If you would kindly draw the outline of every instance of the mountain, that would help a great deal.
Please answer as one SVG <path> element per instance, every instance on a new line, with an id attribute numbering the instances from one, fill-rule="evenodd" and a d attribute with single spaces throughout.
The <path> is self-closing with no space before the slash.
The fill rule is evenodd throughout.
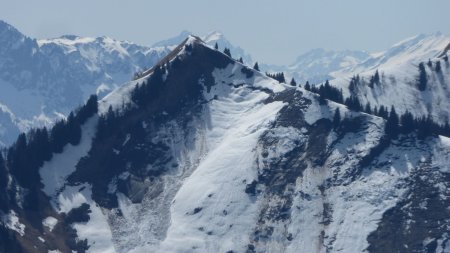
<path id="1" fill-rule="evenodd" d="M 7 23 L 0 21 L 0 101 L 2 109 L 0 141 L 4 144 L 10 144 L 16 137 L 20 131 L 25 131 L 35 126 L 50 125 L 56 120 L 64 117 L 72 110 L 86 101 L 89 95 L 93 93 L 104 95 L 119 85 L 129 80 L 135 72 L 146 67 L 150 67 L 171 51 L 171 47 L 159 47 L 151 48 L 142 46 L 125 41 L 118 41 L 107 37 L 91 38 L 68 35 L 53 39 L 38 40 L 27 37 Z"/>
<path id="2" fill-rule="evenodd" d="M 270 65 L 266 64 L 261 64 L 261 68 L 270 72 L 285 72 L 289 77 L 293 77 L 297 82 L 304 83 L 307 81 L 314 83 L 320 83 L 326 80 L 334 78 L 331 73 L 357 65 L 370 58 L 370 54 L 366 52 L 362 51 L 342 50 L 344 51 L 335 51 L 318 48 L 307 52 L 299 56 L 292 64 L 285 66 Z"/>
<path id="3" fill-rule="evenodd" d="M 238 59 L 242 57 L 244 62 L 250 65 L 253 61 L 250 54 L 246 52 L 241 48 L 231 43 L 221 32 L 215 31 L 203 36 L 199 37 L 208 45 L 213 46 L 217 43 L 220 50 L 226 48 L 230 49 L 231 54 L 233 58 Z M 186 31 L 182 31 L 179 35 L 153 44 L 153 47 L 167 46 L 169 45 L 176 46 L 183 42 L 187 36 L 194 36 L 192 32 Z"/>
<path id="4" fill-rule="evenodd" d="M 0 208 L 2 212 L 0 251 L 11 252 L 303 252 L 448 252 L 450 248 L 448 233 L 450 194 L 450 138 L 431 133 L 419 138 L 416 130 L 393 137 L 385 131 L 389 121 L 374 115 L 350 110 L 344 105 L 327 100 L 303 88 L 282 84 L 216 50 L 197 37 L 190 36 L 140 78 L 123 85 L 97 103 L 94 96 L 64 123 L 55 125 L 48 140 L 43 131 L 21 136 L 9 150 L 5 162 L 0 162 Z M 23 164 L 21 159 L 37 147 L 44 147 L 34 161 Z"/>
<path id="5" fill-rule="evenodd" d="M 95 93 L 102 97 L 129 80 L 135 73 L 151 67 L 164 57 L 191 33 L 185 31 L 173 38 L 156 43 L 151 47 L 139 45 L 128 41 L 120 41 L 107 37 L 90 38 L 73 35 L 65 35 L 58 38 L 37 40 L 25 36 L 12 26 L 0 20 L 0 146 L 8 146 L 14 141 L 20 132 L 28 131 L 31 127 L 50 126 L 56 121 L 67 116 L 69 112 L 86 101 L 89 95 Z M 227 46 L 235 57 L 242 56 L 247 62 L 251 62 L 251 57 L 238 47 L 234 47 L 223 35 L 216 31 L 204 37 L 205 41 L 211 45 L 218 43 L 222 49 Z"/>
<path id="6" fill-rule="evenodd" d="M 425 117 L 429 116 L 439 123 L 444 124 L 450 120 L 450 85 L 450 68 L 446 49 L 450 44 L 450 37 L 438 33 L 430 35 L 420 35 L 410 38 L 398 43 L 386 51 L 374 54 L 368 59 L 356 65 L 331 73 L 335 77 L 330 83 L 343 90 L 345 97 L 358 97 L 362 105 L 370 104 L 371 108 L 383 106 L 389 108 L 393 105 L 397 111 L 404 114 L 407 110 L 417 117 Z M 371 81 L 378 71 L 377 82 Z"/>

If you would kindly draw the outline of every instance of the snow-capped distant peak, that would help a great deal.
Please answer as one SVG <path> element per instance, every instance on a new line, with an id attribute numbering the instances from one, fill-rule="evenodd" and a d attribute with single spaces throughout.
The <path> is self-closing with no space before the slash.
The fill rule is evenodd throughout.
<path id="1" fill-rule="evenodd" d="M 215 31 L 211 32 L 205 36 L 204 35 L 203 39 L 206 43 L 215 42 L 222 40 L 226 40 L 226 39 L 222 33 L 218 31 Z"/>
<path id="2" fill-rule="evenodd" d="M 96 41 L 96 38 L 88 37 L 82 37 L 75 35 L 64 35 L 62 36 L 57 38 L 51 39 L 43 39 L 37 40 L 39 46 L 44 46 L 42 45 L 53 43 L 63 45 L 68 45 L 72 46 L 78 44 L 82 44 L 91 43 Z"/>
<path id="3" fill-rule="evenodd" d="M 190 31 L 184 30 L 177 35 L 168 39 L 157 42 L 152 45 L 152 47 L 158 47 L 171 45 L 170 46 L 178 45 L 184 41 L 188 36 L 192 35 L 192 33 Z"/>

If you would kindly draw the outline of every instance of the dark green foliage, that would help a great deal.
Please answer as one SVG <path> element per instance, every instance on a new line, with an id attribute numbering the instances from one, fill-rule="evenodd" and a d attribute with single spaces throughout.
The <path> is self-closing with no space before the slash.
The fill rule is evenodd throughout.
<path id="1" fill-rule="evenodd" d="M 293 77 L 290 82 L 290 85 L 293 86 L 297 86 L 297 83 Z"/>
<path id="2" fill-rule="evenodd" d="M 378 111 L 378 110 L 377 106 L 375 106 L 372 113 L 374 115 L 379 116 Z M 370 107 L 370 104 L 369 105 Z"/>
<path id="3" fill-rule="evenodd" d="M 231 52 L 229 48 L 225 48 L 223 52 L 225 54 L 230 57 L 231 57 Z"/>
<path id="4" fill-rule="evenodd" d="M 386 108 L 386 106 L 385 108 L 382 104 L 379 109 L 378 114 L 377 116 L 381 117 L 385 119 L 389 118 L 388 117 L 388 112 Z"/>
<path id="5" fill-rule="evenodd" d="M 186 51 L 189 52 L 193 51 L 192 50 L 192 45 L 188 44 L 185 44 L 184 46 Z"/>
<path id="6" fill-rule="evenodd" d="M 324 99 L 328 99 L 335 102 L 340 103 L 342 104 L 344 101 L 343 97 L 342 90 L 336 88 L 330 85 L 329 81 L 327 80 L 324 85 L 322 85 L 318 88 L 314 87 L 310 88 L 310 91 L 319 94 L 322 100 Z M 305 88 L 306 90 L 306 85 Z"/>
<path id="7" fill-rule="evenodd" d="M 246 76 L 246 78 L 250 78 L 252 77 L 254 73 L 253 70 L 252 70 L 249 68 L 245 66 L 244 65 L 241 69 L 241 73 L 245 74 Z"/>
<path id="8" fill-rule="evenodd" d="M 345 100 L 345 105 L 350 109 L 356 111 L 360 111 L 362 110 L 362 106 L 357 96 L 355 96 L 351 95 L 350 97 Z"/>
<path id="9" fill-rule="evenodd" d="M 427 76 L 424 64 L 422 63 L 420 63 L 418 67 L 419 69 L 419 76 L 417 80 L 417 84 L 420 91 L 424 91 L 426 89 L 427 85 Z"/>
<path id="10" fill-rule="evenodd" d="M 256 71 L 260 71 L 259 67 L 258 62 L 255 62 L 254 67 L 253 65 L 253 69 L 258 70 Z"/>
<path id="11" fill-rule="evenodd" d="M 163 72 L 160 66 L 158 65 L 154 67 L 153 73 L 147 81 L 140 85 L 136 85 L 136 86 L 131 93 L 131 100 L 139 106 L 144 106 L 150 101 L 161 93 L 163 82 Z M 176 69 L 181 62 L 175 62 L 178 58 L 173 61 L 172 67 Z"/>
<path id="12" fill-rule="evenodd" d="M 6 167 L 5 161 L 2 154 L 0 152 L 0 191 L 4 191 L 8 183 L 8 173 Z"/>
<path id="13" fill-rule="evenodd" d="M 364 110 L 365 113 L 372 114 L 372 112 L 370 104 L 367 102 L 365 107 Z"/>
<path id="14" fill-rule="evenodd" d="M 395 139 L 397 138 L 399 131 L 399 118 L 397 113 L 396 112 L 394 107 L 392 106 L 390 113 L 385 126 L 385 132 L 390 138 Z"/>
<path id="15" fill-rule="evenodd" d="M 416 126 L 416 123 L 414 118 L 412 114 L 408 111 L 406 111 L 402 116 L 401 114 L 400 120 L 401 128 L 401 132 L 406 134 L 412 132 Z"/>
<path id="16" fill-rule="evenodd" d="M 307 81 L 304 88 L 306 89 L 304 90 L 311 91 L 311 86 L 309 82 L 310 81 Z"/>
<path id="17" fill-rule="evenodd" d="M 72 112 L 71 112 L 68 117 L 66 123 L 66 134 L 67 132 L 68 143 L 72 144 L 73 145 L 78 145 L 81 139 L 81 128 L 80 124 L 77 120 Z"/>
<path id="18" fill-rule="evenodd" d="M 335 129 L 339 126 L 341 122 L 341 117 L 340 110 L 338 107 L 335 111 L 333 119 L 333 125 Z"/>
<path id="19" fill-rule="evenodd" d="M 2 154 L 0 152 L 0 211 L 7 212 L 8 208 L 9 201 L 8 198 L 8 192 L 7 188 L 9 179 L 8 172 L 5 161 Z"/>
<path id="20" fill-rule="evenodd" d="M 285 80 L 284 73 L 282 72 L 276 73 L 272 73 L 274 74 L 268 73 L 266 71 L 266 76 L 270 77 L 276 80 L 281 83 L 285 83 L 286 82 Z"/>
<path id="21" fill-rule="evenodd" d="M 87 120 L 87 119 L 91 117 L 98 112 L 98 104 L 97 99 L 98 101 L 97 95 L 91 95 L 84 106 L 79 109 L 76 114 L 76 117 L 78 121 L 81 125 L 85 123 Z"/>
<path id="22" fill-rule="evenodd" d="M 40 181 L 39 168 L 42 167 L 43 163 L 51 159 L 53 153 L 61 153 L 65 145 L 70 144 L 75 145 L 79 144 L 81 137 L 81 125 L 89 118 L 97 112 L 97 96 L 93 95 L 89 99 L 85 105 L 77 110 L 77 114 L 70 113 L 67 120 L 57 121 L 49 133 L 45 127 L 31 130 L 26 134 L 20 134 L 16 142 L 8 149 L 7 160 L 7 164 L 10 172 L 17 180 L 21 186 L 29 189 L 33 189 L 31 198 L 37 198 L 35 188 L 40 188 L 41 184 Z"/>
<path id="23" fill-rule="evenodd" d="M 359 85 L 360 85 L 361 81 L 360 77 L 358 76 L 360 75 L 355 75 L 357 76 L 353 76 L 350 81 L 349 86 L 349 90 L 351 94 L 356 94 L 356 90 Z"/>
<path id="24" fill-rule="evenodd" d="M 114 124 L 118 121 L 118 114 L 113 110 L 111 106 L 108 109 L 107 113 L 100 116 L 98 121 L 96 139 L 98 140 L 102 140 L 111 134 L 112 133 Z"/>
<path id="25" fill-rule="evenodd" d="M 442 71 L 441 65 L 440 61 L 437 61 L 435 65 L 435 70 L 437 73 L 441 73 Z"/>
<path id="26" fill-rule="evenodd" d="M 246 185 L 245 193 L 249 194 L 250 195 L 254 195 L 252 196 L 256 195 L 257 191 L 256 190 L 257 184 L 258 182 L 254 180 L 251 183 Z"/>
<path id="27" fill-rule="evenodd" d="M 375 74 L 371 77 L 369 85 L 372 88 L 374 88 L 374 85 L 376 85 L 380 84 L 380 78 L 378 70 L 376 70 Z"/>
<path id="28" fill-rule="evenodd" d="M 432 134 L 433 130 L 433 122 L 430 115 L 426 116 L 428 117 L 423 117 L 418 119 L 416 123 L 418 132 L 418 138 L 420 139 L 424 139 Z"/>
<path id="29" fill-rule="evenodd" d="M 27 169 L 27 154 L 28 156 L 27 147 L 27 142 L 26 135 L 22 132 L 12 147 L 9 148 L 7 157 L 8 161 L 8 165 L 11 169 L 11 174 L 15 176 L 19 182 L 21 184 L 26 188 L 30 183 L 30 175 Z"/>

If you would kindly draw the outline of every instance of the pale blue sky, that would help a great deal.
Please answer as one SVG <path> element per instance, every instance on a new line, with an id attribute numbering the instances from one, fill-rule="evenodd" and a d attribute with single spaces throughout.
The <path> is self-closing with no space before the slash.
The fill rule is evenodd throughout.
<path id="1" fill-rule="evenodd" d="M 223 32 L 229 40 L 251 53 L 254 59 L 268 63 L 289 64 L 300 54 L 310 49 L 321 47 L 328 49 L 354 49 L 374 51 L 381 50 L 402 39 L 421 33 L 433 33 L 439 31 L 450 36 L 450 0 L 290 0 L 230 0 L 226 1 L 202 0 L 78 0 L 74 1 L 62 0 L 0 0 L 0 18 L 13 25 L 27 35 L 39 38 L 56 37 L 65 34 L 73 34 L 85 36 L 98 36 L 105 35 L 120 39 L 124 39 L 147 45 L 176 35 L 183 30 L 188 30 L 200 35 L 216 30 Z"/>

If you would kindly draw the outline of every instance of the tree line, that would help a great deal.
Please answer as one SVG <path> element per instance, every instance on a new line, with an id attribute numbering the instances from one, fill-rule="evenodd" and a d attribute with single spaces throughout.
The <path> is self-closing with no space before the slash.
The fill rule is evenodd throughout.
<path id="1" fill-rule="evenodd" d="M 6 150 L 6 159 L 2 156 L 0 160 L 0 188 L 5 186 L 4 174 L 7 168 L 19 183 L 22 186 L 29 189 L 33 189 L 40 186 L 39 168 L 43 165 L 45 161 L 49 161 L 54 154 L 62 152 L 65 145 L 69 144 L 76 145 L 80 143 L 81 139 L 81 126 L 98 111 L 97 99 L 97 95 L 91 95 L 85 104 L 74 112 L 71 112 L 68 117 L 55 123 L 53 127 L 49 130 L 45 127 L 32 129 L 27 133 L 21 133 L 13 145 Z"/>
<path id="2" fill-rule="evenodd" d="M 363 112 L 381 117 L 386 120 L 385 131 L 388 136 L 394 139 L 397 138 L 399 133 L 407 134 L 417 130 L 418 138 L 423 139 L 428 136 L 436 134 L 450 137 L 450 126 L 448 122 L 444 124 L 440 124 L 434 121 L 430 115 L 423 117 L 414 117 L 412 113 L 408 111 L 400 115 L 392 105 L 390 109 L 382 105 L 379 107 L 372 107 L 370 103 L 362 104 L 357 96 L 352 94 L 344 100 L 343 97 L 342 90 L 332 86 L 326 80 L 325 84 L 318 87 L 314 86 L 311 87 L 308 82 L 305 86 L 305 89 L 318 94 L 320 103 L 326 103 L 325 99 L 344 104 L 351 110 Z M 334 123 L 338 124 L 340 120 L 340 112 L 337 110 L 334 117 Z M 353 83 L 358 82 L 358 78 L 356 77 L 350 80 L 350 84 Z"/>

